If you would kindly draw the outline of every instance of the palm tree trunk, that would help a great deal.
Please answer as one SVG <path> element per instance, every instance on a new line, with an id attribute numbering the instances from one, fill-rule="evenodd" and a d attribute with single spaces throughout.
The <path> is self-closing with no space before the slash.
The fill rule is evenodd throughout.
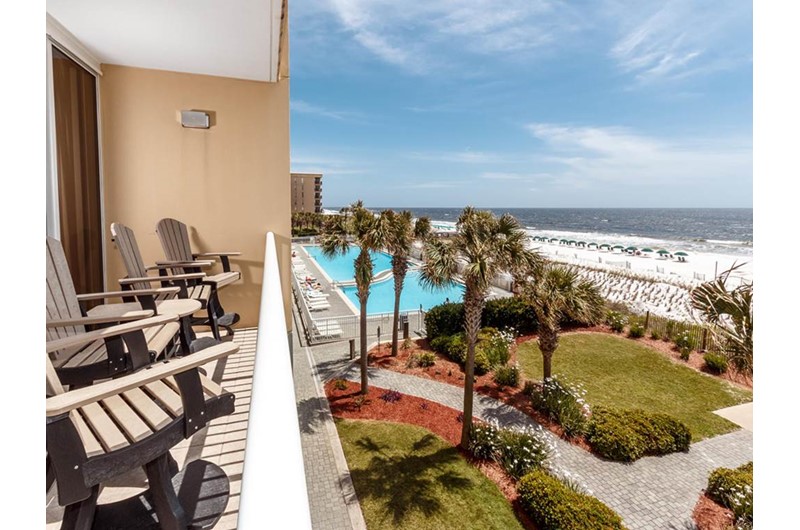
<path id="1" fill-rule="evenodd" d="M 542 326 L 539 331 L 538 345 L 542 353 L 543 361 L 543 380 L 546 380 L 552 377 L 552 358 L 554 353 L 558 346 L 558 334 L 557 330 L 546 326 Z"/>
<path id="2" fill-rule="evenodd" d="M 401 291 L 396 288 L 395 289 L 394 308 L 391 353 L 392 356 L 398 356 L 398 345 L 399 335 L 398 331 L 399 323 L 400 299 Z"/>
<path id="3" fill-rule="evenodd" d="M 467 341 L 467 356 L 465 370 L 465 388 L 461 440 L 460 445 L 465 449 L 469 448 L 470 435 L 473 413 L 473 400 L 475 347 L 480 326 L 482 309 L 485 301 L 470 294 L 468 285 L 468 290 L 464 297 L 465 305 L 465 330 Z"/>
<path id="4" fill-rule="evenodd" d="M 361 369 L 361 393 L 365 395 L 368 393 L 367 362 L 368 357 L 367 353 L 367 297 L 360 297 L 360 345 L 361 355 L 360 359 Z"/>

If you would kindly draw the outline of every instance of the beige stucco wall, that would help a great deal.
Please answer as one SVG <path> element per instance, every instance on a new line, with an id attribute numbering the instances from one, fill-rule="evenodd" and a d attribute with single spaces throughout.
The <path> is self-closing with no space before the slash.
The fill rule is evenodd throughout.
<path id="1" fill-rule="evenodd" d="M 278 243 L 284 288 L 284 305 L 289 313 L 290 208 L 289 117 L 289 79 L 271 83 L 107 65 L 103 65 L 103 75 L 100 81 L 102 145 L 108 289 L 119 289 L 117 279 L 124 276 L 124 268 L 117 250 L 110 241 L 110 222 L 122 222 L 134 230 L 145 262 L 149 264 L 164 256 L 154 227 L 162 217 L 172 217 L 188 224 L 194 252 L 236 250 L 244 254 L 233 259 L 233 267 L 242 271 L 242 281 L 221 290 L 221 299 L 226 310 L 238 312 L 242 317 L 239 326 L 255 326 L 258 320 L 266 231 L 274 231 Z M 206 130 L 181 128 L 179 112 L 183 109 L 203 110 L 212 113 L 212 127 Z M 291 330 L 291 318 L 287 315 L 287 325 Z"/>

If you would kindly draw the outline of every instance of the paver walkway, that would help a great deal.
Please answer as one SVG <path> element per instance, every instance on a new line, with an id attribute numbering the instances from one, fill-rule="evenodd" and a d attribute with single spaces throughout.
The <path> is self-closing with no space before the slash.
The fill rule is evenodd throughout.
<path id="1" fill-rule="evenodd" d="M 367 529 L 350 477 L 327 400 L 319 385 L 317 371 L 307 347 L 301 345 L 295 332 L 293 336 L 293 374 L 301 435 L 301 439 L 312 526 L 316 530 Z M 295 326 L 299 325 L 295 310 Z"/>
<path id="2" fill-rule="evenodd" d="M 692 444 L 688 453 L 675 453 L 659 457 L 646 457 L 632 463 L 620 463 L 603 460 L 545 431 L 553 440 L 557 447 L 553 462 L 557 468 L 570 472 L 594 495 L 619 513 L 629 529 L 694 529 L 691 514 L 711 470 L 718 467 L 735 467 L 752 460 L 752 433 L 744 429 Z M 369 376 L 372 385 L 427 399 L 461 411 L 463 404 L 463 390 L 452 385 L 382 369 L 370 369 Z M 475 416 L 485 420 L 495 419 L 503 426 L 538 426 L 534 420 L 520 411 L 490 397 L 475 394 Z M 360 375 L 357 364 L 349 364 L 340 371 L 338 376 L 358 382 Z"/>

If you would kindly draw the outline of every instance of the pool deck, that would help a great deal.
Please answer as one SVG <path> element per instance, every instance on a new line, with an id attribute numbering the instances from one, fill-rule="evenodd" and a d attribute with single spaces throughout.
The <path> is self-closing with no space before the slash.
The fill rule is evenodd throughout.
<path id="1" fill-rule="evenodd" d="M 329 294 L 328 301 L 331 306 L 329 309 L 311 312 L 314 318 L 323 318 L 345 316 L 357 315 L 358 311 L 342 292 L 337 288 L 332 285 L 332 281 L 324 271 L 300 244 L 293 244 L 293 249 L 296 253 L 296 258 L 300 258 L 305 265 L 308 271 L 314 275 L 322 286 L 324 293 Z"/>

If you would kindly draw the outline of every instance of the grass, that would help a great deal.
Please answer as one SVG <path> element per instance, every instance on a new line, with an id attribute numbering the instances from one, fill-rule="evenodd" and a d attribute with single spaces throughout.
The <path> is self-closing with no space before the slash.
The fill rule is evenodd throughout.
<path id="1" fill-rule="evenodd" d="M 389 529 L 411 530 L 447 528 L 476 529 L 494 528 L 522 529 L 509 503 L 495 484 L 465 460 L 455 447 L 426 429 L 411 425 L 365 420 L 339 420 L 335 422 L 368 530 Z"/>
<path id="2" fill-rule="evenodd" d="M 657 351 L 628 339 L 601 333 L 581 333 L 561 336 L 559 346 L 553 357 L 553 375 L 564 375 L 571 382 L 582 383 L 587 392 L 586 399 L 590 405 L 601 405 L 624 408 L 640 408 L 649 411 L 669 414 L 682 421 L 690 428 L 694 441 L 732 431 L 739 427 L 711 411 L 751 401 L 752 393 L 717 379 L 700 374 L 688 367 L 676 364 Z M 542 358 L 536 340 L 518 346 L 518 359 L 526 377 L 540 380 L 542 376 Z"/>

